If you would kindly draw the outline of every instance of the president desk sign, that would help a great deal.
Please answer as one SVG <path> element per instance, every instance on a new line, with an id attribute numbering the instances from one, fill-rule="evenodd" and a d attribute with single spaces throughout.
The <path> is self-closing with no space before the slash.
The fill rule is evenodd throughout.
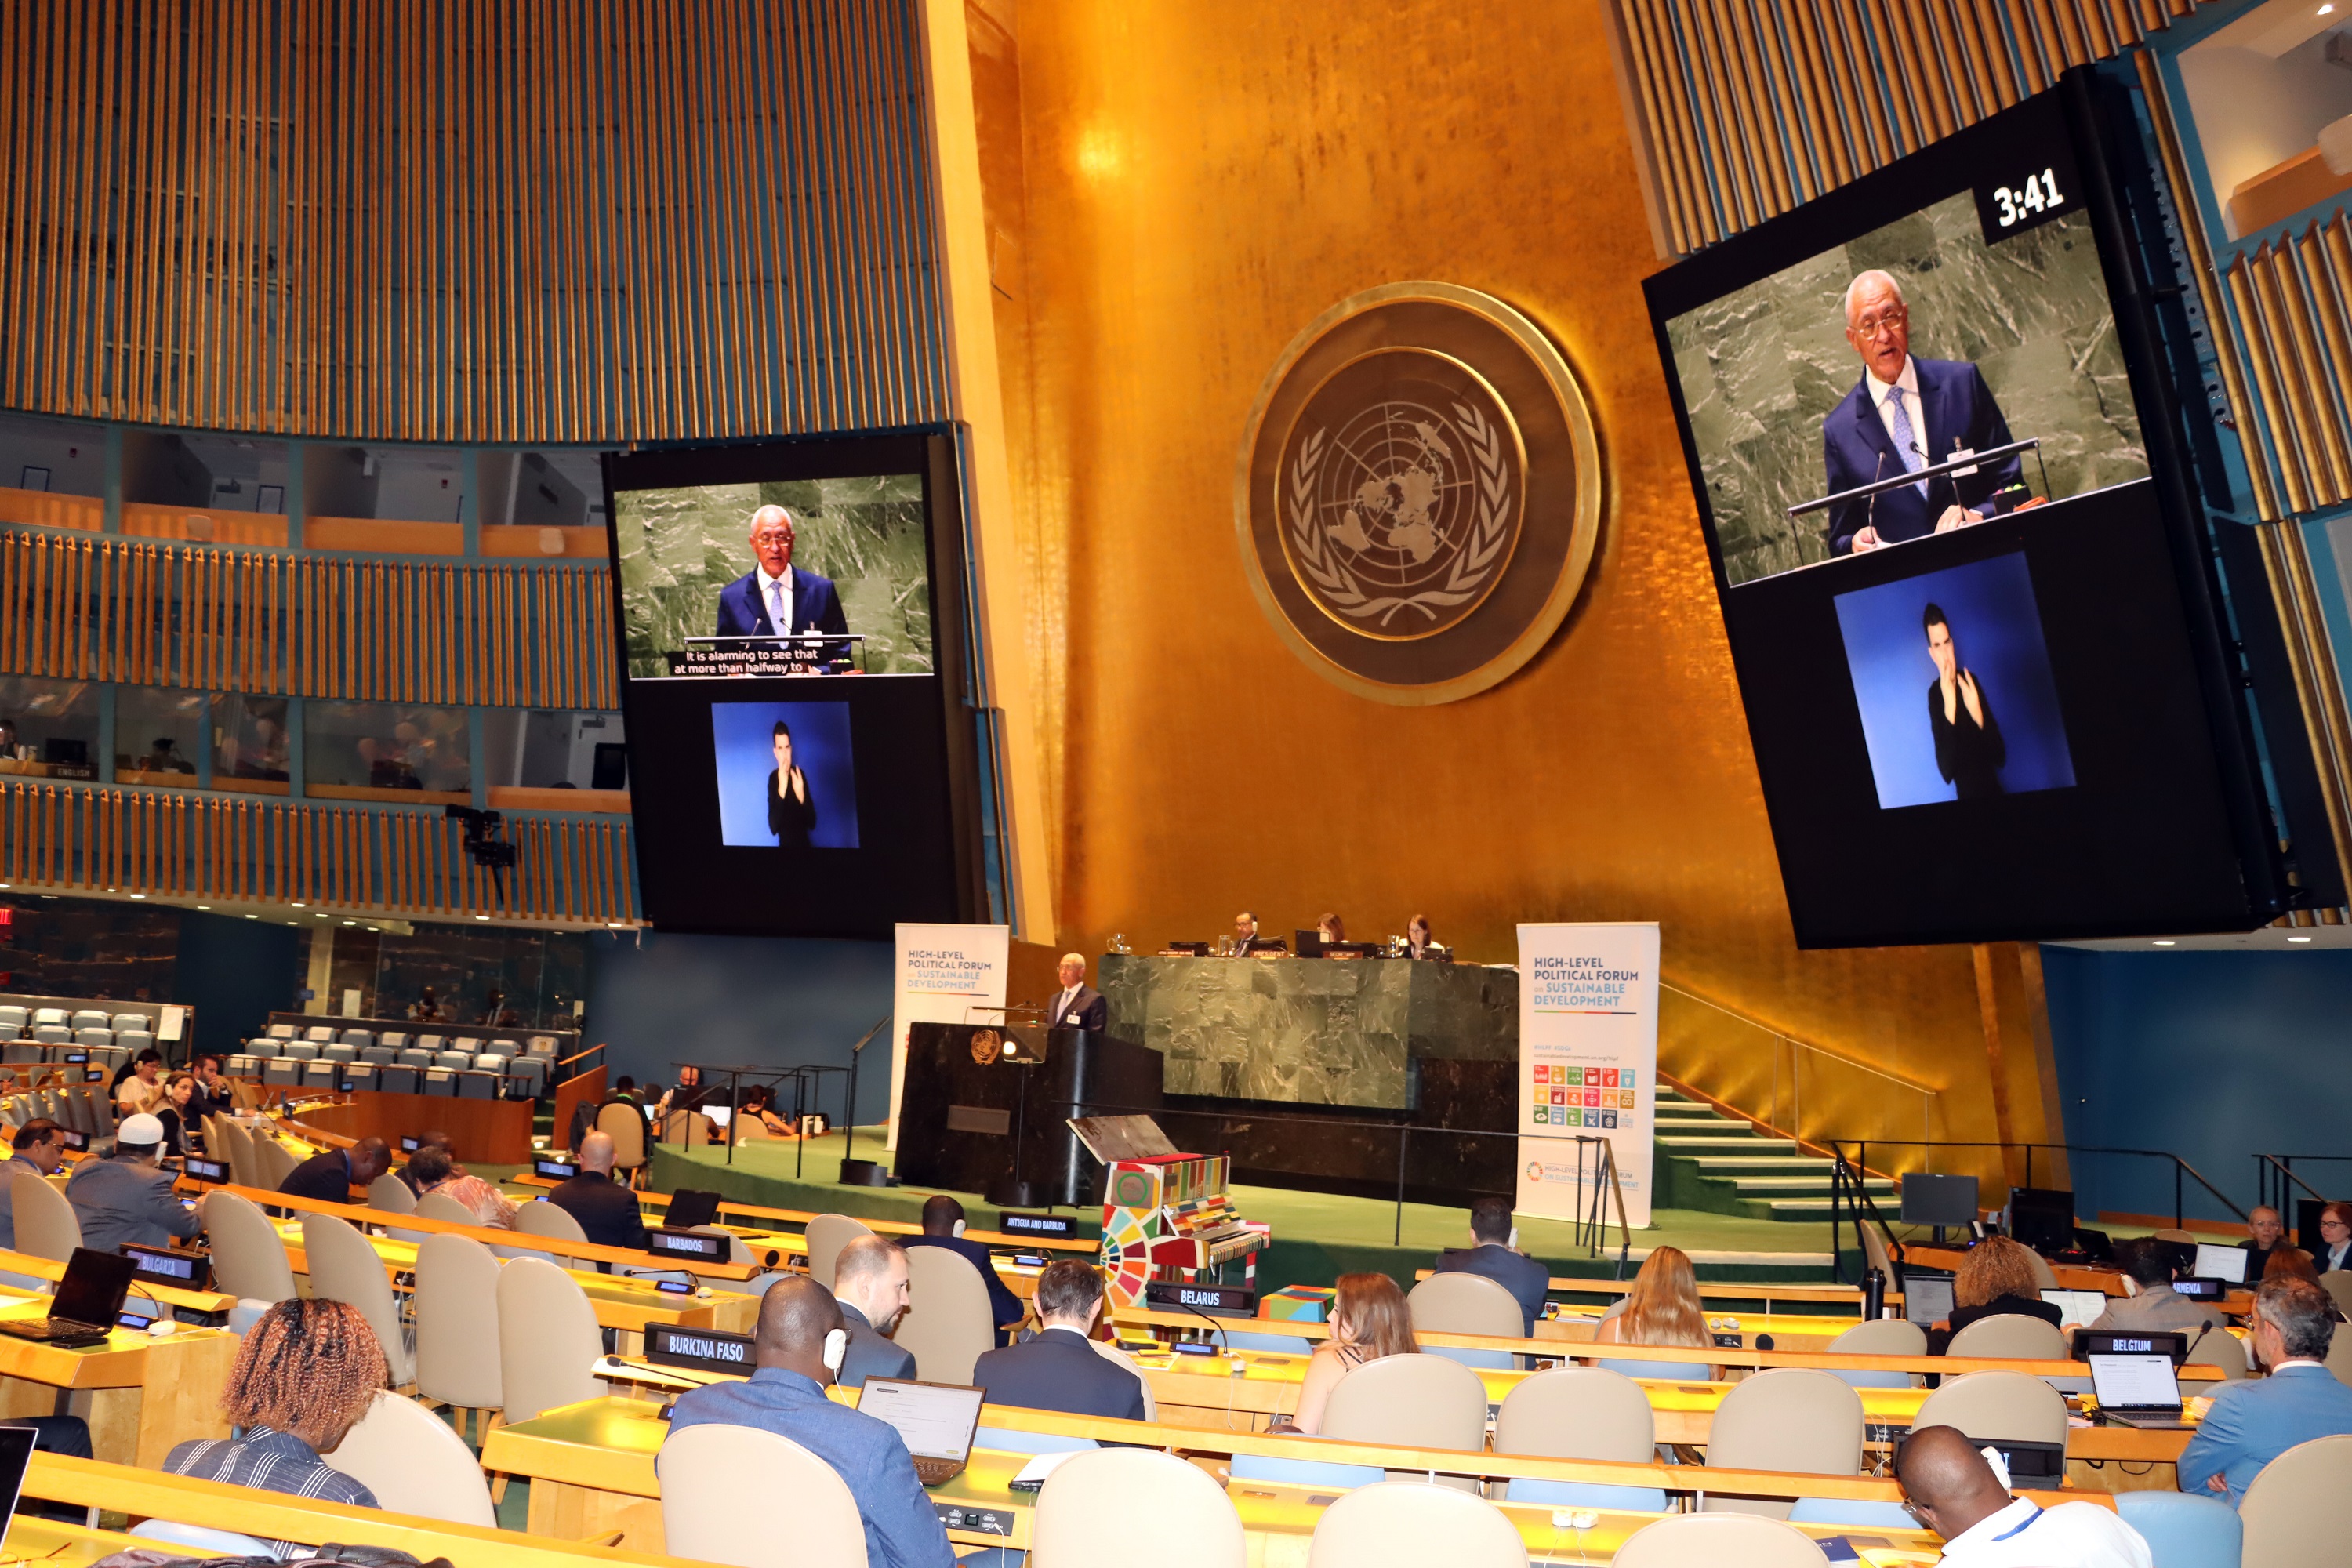
<path id="1" fill-rule="evenodd" d="M 1307 326 L 1276 362 L 1249 420 L 1240 459 L 1237 523 L 1245 568 L 1261 606 L 1295 653 L 1324 678 L 1359 695 L 1403 706 L 1446 702 L 1488 689 L 1521 668 L 1558 629 L 1583 579 L 1597 538 L 1601 495 L 1597 441 L 1585 400 L 1563 356 L 1534 322 L 1495 298 L 1450 284 L 1420 282 L 1382 286 L 1342 301 Z"/>
<path id="2" fill-rule="evenodd" d="M 902 924 L 897 925 L 888 1146 L 895 1150 L 910 1026 L 915 1023 L 1001 1022 L 1008 987 L 1009 927 L 1004 925 Z"/>
<path id="3" fill-rule="evenodd" d="M 1519 926 L 1520 1039 L 1517 1209 L 1523 1214 L 1564 1218 L 1591 1214 L 1592 1189 L 1601 1173 L 1599 1147 L 1578 1138 L 1605 1138 L 1612 1151 L 1628 1225 L 1651 1223 L 1660 933 L 1655 922 L 1624 924 L 1523 924 Z M 1613 1199 L 1604 1216 L 1614 1223 Z"/>

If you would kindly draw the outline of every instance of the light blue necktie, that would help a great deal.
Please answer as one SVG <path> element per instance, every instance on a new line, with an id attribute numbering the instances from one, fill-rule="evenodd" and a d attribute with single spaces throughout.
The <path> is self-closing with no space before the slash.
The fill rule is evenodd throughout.
<path id="1" fill-rule="evenodd" d="M 1884 404 L 1890 415 L 1889 423 L 1897 449 L 1898 458 L 1906 471 L 1916 472 L 1927 465 L 1909 421 L 1900 385 L 1889 390 Z M 1921 479 L 1914 487 L 1924 500 L 1928 495 L 1928 482 Z"/>
<path id="2" fill-rule="evenodd" d="M 785 598 L 783 580 L 778 579 L 772 582 L 770 591 L 770 605 L 772 630 L 779 635 L 788 634 L 792 629 L 792 618 L 790 607 Z"/>

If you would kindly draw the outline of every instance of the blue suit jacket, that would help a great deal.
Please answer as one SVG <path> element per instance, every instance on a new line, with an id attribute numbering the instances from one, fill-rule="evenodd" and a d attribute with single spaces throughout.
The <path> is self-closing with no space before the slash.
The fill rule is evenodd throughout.
<path id="1" fill-rule="evenodd" d="M 672 1407 L 671 1432 L 709 1423 L 751 1427 L 782 1436 L 808 1448 L 842 1476 L 856 1499 L 864 1523 L 869 1568 L 954 1568 L 956 1557 L 898 1433 L 885 1422 L 829 1400 L 814 1380 L 782 1368 L 761 1367 L 750 1380 L 712 1384 L 682 1394 Z"/>
<path id="2" fill-rule="evenodd" d="M 1004 1285 L 993 1267 L 989 1249 L 984 1244 L 959 1237 L 916 1236 L 899 1237 L 902 1247 L 932 1246 L 947 1247 L 970 1260 L 988 1288 L 992 1321 L 998 1326 L 997 1343 L 1002 1346 L 1009 1341 L 1008 1326 L 1020 1322 L 1027 1311 L 1024 1302 Z"/>
<path id="3" fill-rule="evenodd" d="M 1980 508 L 1993 492 L 2021 480 L 2020 457 L 2012 455 L 1967 476 L 1947 476 L 1929 480 L 1924 499 L 1916 485 L 1894 488 L 1871 498 L 1830 508 L 1828 533 L 1832 554 L 1849 554 L 1854 534 L 1866 525 L 1874 526 L 1882 542 L 1896 542 L 1927 536 L 1948 505 Z M 1920 433 L 1927 465 L 1949 459 L 1957 447 L 1979 452 L 2007 444 L 2013 438 L 1987 384 L 1973 363 L 1913 358 L 1927 431 Z M 1836 493 L 1905 473 L 1905 466 L 1872 400 L 1866 374 L 1823 421 L 1827 493 Z"/>
<path id="4" fill-rule="evenodd" d="M 2352 1391 L 2323 1365 L 2296 1365 L 2283 1369 L 2263 1379 L 2223 1384 L 2178 1462 L 2178 1484 L 2182 1492 L 2203 1496 L 2210 1477 L 2220 1474 L 2228 1486 L 2228 1500 L 2234 1508 L 2264 1466 L 2289 1448 L 2318 1437 L 2352 1433 Z"/>
<path id="5" fill-rule="evenodd" d="M 985 1389 L 990 1404 L 1137 1421 L 1146 1419 L 1143 1385 L 1137 1374 L 1094 1349 L 1084 1337 L 1065 1329 L 1048 1329 L 1024 1343 L 986 1352 L 976 1359 L 971 1381 Z"/>
<path id="6" fill-rule="evenodd" d="M 833 581 L 794 565 L 792 626 L 782 628 L 775 627 L 758 592 L 756 569 L 727 585 L 719 598 L 715 635 L 721 637 L 772 636 L 782 632 L 847 632 L 846 623 Z"/>
<path id="7" fill-rule="evenodd" d="M 1532 1337 L 1534 1321 L 1543 1310 L 1549 1286 L 1549 1269 L 1542 1264 L 1507 1247 L 1484 1245 L 1445 1251 L 1436 1259 L 1436 1272 L 1463 1271 L 1487 1278 L 1504 1286 L 1517 1300 L 1524 1319 L 1523 1332 Z"/>

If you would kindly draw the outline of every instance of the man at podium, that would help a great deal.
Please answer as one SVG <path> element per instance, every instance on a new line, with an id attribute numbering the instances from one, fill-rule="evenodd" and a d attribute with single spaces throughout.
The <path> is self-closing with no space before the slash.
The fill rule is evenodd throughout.
<path id="1" fill-rule="evenodd" d="M 1100 1033 L 1108 1025 L 1107 1001 L 1100 993 L 1084 983 L 1086 967 L 1083 956 L 1074 952 L 1062 956 L 1058 968 L 1058 976 L 1062 988 L 1048 1005 L 1047 1027 L 1068 1027 Z"/>
<path id="2" fill-rule="evenodd" d="M 1972 362 L 1917 359 L 1909 353 L 1907 306 L 1892 275 L 1874 268 L 1855 276 L 1844 295 L 1845 337 L 1864 363 L 1862 378 L 1823 422 L 1827 493 L 1835 494 L 1948 461 L 1956 455 L 2007 446 L 2013 438 L 1983 375 Z M 1860 552 L 1981 521 L 2000 510 L 1990 498 L 2021 481 L 2020 458 L 2012 454 L 1973 469 L 1919 480 L 1830 508 L 1828 532 L 1832 555 Z"/>

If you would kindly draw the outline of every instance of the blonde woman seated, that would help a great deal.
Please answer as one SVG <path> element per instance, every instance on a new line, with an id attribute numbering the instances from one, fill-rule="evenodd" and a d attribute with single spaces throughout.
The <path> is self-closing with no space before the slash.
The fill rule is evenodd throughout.
<path id="1" fill-rule="evenodd" d="M 1360 1365 L 1387 1356 L 1419 1352 L 1404 1294 L 1389 1276 L 1377 1273 L 1354 1273 L 1339 1277 L 1331 1318 L 1331 1336 L 1314 1351 L 1304 1375 L 1297 1416 L 1290 1423 L 1277 1423 L 1270 1429 L 1318 1435 L 1333 1389 L 1345 1375 Z"/>
<path id="2" fill-rule="evenodd" d="M 1604 1319 L 1594 1334 L 1594 1343 L 1706 1349 L 1713 1344 L 1697 1289 L 1693 1267 L 1685 1252 L 1668 1245 L 1654 1247 L 1641 1268 L 1619 1310 Z M 1720 1375 L 1718 1367 L 1693 1365 L 1678 1375 L 1713 1379 Z"/>

